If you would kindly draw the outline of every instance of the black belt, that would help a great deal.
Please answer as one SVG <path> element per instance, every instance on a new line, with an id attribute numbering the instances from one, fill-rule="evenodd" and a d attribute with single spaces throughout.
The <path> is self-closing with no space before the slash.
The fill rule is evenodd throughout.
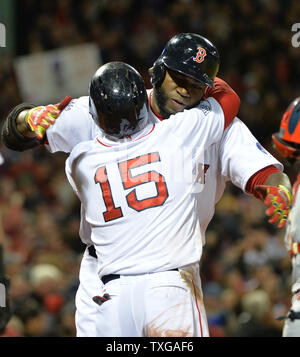
<path id="1" fill-rule="evenodd" d="M 102 284 L 107 284 L 109 281 L 120 278 L 120 275 L 118 274 L 110 274 L 103 276 L 101 279 L 101 281 L 104 283 Z M 169 271 L 178 271 L 178 268 L 176 268 L 168 270 Z"/>
<path id="2" fill-rule="evenodd" d="M 95 258 L 97 259 L 96 251 L 94 245 L 92 245 L 88 247 L 89 255 L 90 255 Z"/>
<path id="3" fill-rule="evenodd" d="M 104 284 L 105 284 L 112 280 L 120 278 L 120 275 L 118 274 L 110 274 L 103 276 L 101 279 Z M 92 245 L 88 247 L 89 255 L 97 259 L 96 251 L 94 245 Z M 178 268 L 173 268 L 175 269 L 171 269 L 168 271 L 178 271 Z"/>

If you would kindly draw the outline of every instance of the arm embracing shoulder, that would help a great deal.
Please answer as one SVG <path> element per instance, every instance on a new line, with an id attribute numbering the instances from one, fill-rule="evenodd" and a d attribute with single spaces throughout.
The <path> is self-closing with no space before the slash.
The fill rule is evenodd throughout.
<path id="1" fill-rule="evenodd" d="M 226 129 L 234 119 L 237 115 L 239 110 L 240 104 L 240 99 L 236 92 L 223 80 L 217 77 L 214 80 L 214 88 L 207 87 L 205 91 L 204 98 L 212 97 L 219 103 L 222 108 L 224 115 L 225 122 L 224 123 L 224 128 Z"/>
<path id="2" fill-rule="evenodd" d="M 1 137 L 3 142 L 6 147 L 12 150 L 18 151 L 22 151 L 33 148 L 40 145 L 42 142 L 37 139 L 30 131 L 26 125 L 25 120 L 25 116 L 27 111 L 35 107 L 34 105 L 26 103 L 22 103 L 13 108 L 9 113 L 3 124 L 1 132 Z"/>

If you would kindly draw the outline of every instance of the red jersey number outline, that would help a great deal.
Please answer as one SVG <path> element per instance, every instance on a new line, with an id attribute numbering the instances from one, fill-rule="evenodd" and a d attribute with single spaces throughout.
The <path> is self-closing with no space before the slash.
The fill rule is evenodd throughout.
<path id="1" fill-rule="evenodd" d="M 129 207 L 139 212 L 140 212 L 146 209 L 163 205 L 169 196 L 164 176 L 154 170 L 146 171 L 144 173 L 133 176 L 131 170 L 151 163 L 160 161 L 159 152 L 153 152 L 155 153 L 150 153 L 128 160 L 119 163 L 118 166 L 122 181 L 123 186 L 125 190 L 132 188 L 134 189 L 128 194 L 126 196 L 127 203 Z M 104 166 L 97 169 L 95 177 L 95 183 L 100 185 L 104 202 L 107 210 L 103 214 L 104 220 L 106 222 L 123 217 L 123 213 L 121 207 L 116 207 L 114 203 L 110 184 L 109 183 L 105 166 Z M 154 182 L 156 187 L 157 194 L 155 196 L 138 200 L 136 193 L 136 187 L 149 182 Z"/>
<path id="2" fill-rule="evenodd" d="M 106 222 L 123 217 L 123 213 L 121 207 L 116 207 L 113 198 L 110 184 L 108 180 L 106 167 L 104 166 L 97 169 L 94 179 L 96 184 L 100 184 L 100 186 L 102 193 L 103 199 L 106 207 L 106 211 L 102 213 L 105 221 Z"/>
<path id="3" fill-rule="evenodd" d="M 193 60 L 199 63 L 202 63 L 203 62 L 205 57 L 207 54 L 205 49 L 201 47 L 198 47 L 198 51 L 195 57 L 193 57 Z"/>

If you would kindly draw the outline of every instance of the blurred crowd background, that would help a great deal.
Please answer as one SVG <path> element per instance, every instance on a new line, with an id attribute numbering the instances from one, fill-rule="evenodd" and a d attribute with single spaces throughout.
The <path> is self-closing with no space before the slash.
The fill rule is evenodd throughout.
<path id="1" fill-rule="evenodd" d="M 151 0 L 15 0 L 15 49 L 13 54 L 0 50 L 0 117 L 2 122 L 11 108 L 23 101 L 13 64 L 17 57 L 85 43 L 95 43 L 104 62 L 118 60 L 127 62 L 139 69 L 150 89 L 148 71 L 168 40 L 178 32 L 196 32 L 212 40 L 220 51 L 221 65 L 218 76 L 225 80 L 234 88 L 241 98 L 240 116 L 264 147 L 279 159 L 271 144 L 271 134 L 277 130 L 283 112 L 292 99 L 300 95 L 300 48 L 291 46 L 292 25 L 300 20 L 300 2 L 296 0 L 245 0 L 241 1 Z M 10 280 L 10 301 L 13 315 L 3 336 L 75 336 L 74 315 L 75 311 L 74 300 L 78 282 L 79 265 L 85 248 L 79 238 L 79 203 L 68 184 L 64 172 L 65 153 L 51 155 L 44 147 L 21 153 L 8 150 L 1 145 L 0 150 L 6 162 L 0 166 L 0 232 L 4 239 L 6 272 Z M 280 336 L 283 322 L 275 319 L 287 313 L 290 304 L 291 270 L 290 260 L 284 246 L 283 233 L 266 222 L 264 206 L 261 202 L 245 194 L 229 183 L 225 193 L 216 208 L 216 214 L 208 229 L 207 240 L 201 265 L 204 295 L 211 336 L 231 337 L 238 336 Z M 289 167 L 285 169 L 293 181 Z M 32 86 L 40 86 L 37 80 Z"/>

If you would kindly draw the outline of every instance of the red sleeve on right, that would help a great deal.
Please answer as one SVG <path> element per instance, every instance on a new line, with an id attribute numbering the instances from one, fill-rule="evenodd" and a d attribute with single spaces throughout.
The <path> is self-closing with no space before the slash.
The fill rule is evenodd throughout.
<path id="1" fill-rule="evenodd" d="M 245 191 L 251 194 L 252 194 L 257 198 L 261 199 L 260 195 L 255 192 L 254 188 L 255 186 L 260 185 L 264 185 L 267 179 L 271 174 L 276 172 L 280 172 L 281 171 L 275 167 L 277 166 L 272 165 L 268 165 L 270 166 L 265 167 L 257 172 L 251 176 L 247 182 Z"/>
<path id="2" fill-rule="evenodd" d="M 236 92 L 224 81 L 217 77 L 214 80 L 215 88 L 206 87 L 204 95 L 204 98 L 212 97 L 219 102 L 223 110 L 225 120 L 224 131 L 234 119 L 238 113 L 240 105 L 240 99 Z"/>

